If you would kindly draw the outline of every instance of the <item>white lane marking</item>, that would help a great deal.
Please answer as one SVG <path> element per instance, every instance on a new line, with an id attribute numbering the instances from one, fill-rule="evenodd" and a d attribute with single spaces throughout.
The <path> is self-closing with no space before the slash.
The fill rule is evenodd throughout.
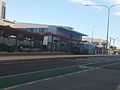
<path id="1" fill-rule="evenodd" d="M 7 65 L 12 64 L 10 63 L 3 63 Z"/>
<path id="2" fill-rule="evenodd" d="M 15 64 L 19 64 L 24 63 L 26 62 L 10 62 L 9 63 L 5 63 L 2 65 L 6 64 L 5 65 Z"/>
<path id="3" fill-rule="evenodd" d="M 15 62 L 3 63 L 3 65 L 4 65 L 17 64 L 27 63 L 40 62 L 44 62 L 42 61 L 46 62 L 51 60 L 40 60 L 38 61 L 25 61 Z"/>
<path id="4" fill-rule="evenodd" d="M 18 64 L 20 62 L 11 62 L 7 63 L 3 63 L 3 65 L 6 64 Z"/>

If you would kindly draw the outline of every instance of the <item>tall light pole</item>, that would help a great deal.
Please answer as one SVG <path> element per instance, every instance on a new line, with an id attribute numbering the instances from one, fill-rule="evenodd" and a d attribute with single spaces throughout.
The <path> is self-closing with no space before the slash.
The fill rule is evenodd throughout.
<path id="1" fill-rule="evenodd" d="M 109 46 L 108 48 L 109 44 L 108 42 L 109 34 L 109 30 L 110 18 L 110 14 L 111 8 L 116 6 L 120 5 L 120 4 L 117 4 L 109 6 L 105 5 L 84 5 L 87 6 L 96 6 L 103 7 L 107 8 L 108 13 L 107 16 L 107 30 L 106 43 L 107 53 L 108 55 Z"/>
<path id="2" fill-rule="evenodd" d="M 93 43 L 94 35 L 94 30 L 96 26 L 95 24 L 92 28 L 92 38 L 91 42 Z"/>

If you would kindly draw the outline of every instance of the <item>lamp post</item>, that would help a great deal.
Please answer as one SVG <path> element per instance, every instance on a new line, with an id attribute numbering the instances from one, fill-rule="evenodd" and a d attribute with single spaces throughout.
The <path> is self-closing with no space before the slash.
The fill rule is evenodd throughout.
<path id="1" fill-rule="evenodd" d="M 96 26 L 95 24 L 92 28 L 92 38 L 91 42 L 93 43 L 94 39 L 93 41 L 94 37 L 94 30 Z"/>
<path id="2" fill-rule="evenodd" d="M 114 5 L 109 6 L 105 5 L 84 5 L 87 6 L 94 6 L 105 7 L 106 8 L 108 12 L 107 17 L 107 30 L 106 43 L 107 53 L 108 55 L 108 51 L 109 47 L 108 49 L 109 43 L 108 42 L 109 32 L 109 28 L 110 18 L 110 14 L 111 8 L 116 6 L 120 5 L 120 4 L 116 4 Z"/>

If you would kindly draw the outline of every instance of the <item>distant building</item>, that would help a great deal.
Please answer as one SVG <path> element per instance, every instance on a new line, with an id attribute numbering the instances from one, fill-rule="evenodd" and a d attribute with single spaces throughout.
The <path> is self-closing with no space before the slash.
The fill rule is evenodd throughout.
<path id="1" fill-rule="evenodd" d="M 74 31 L 73 28 L 69 27 L 62 26 L 50 25 L 38 24 L 28 23 L 24 23 L 16 22 L 15 24 L 15 28 L 20 29 L 26 30 L 30 32 L 37 33 L 39 33 L 44 34 L 44 38 L 38 41 L 39 40 L 36 40 L 34 41 L 33 46 L 34 48 L 38 48 L 42 46 L 43 48 L 44 46 L 45 50 L 50 51 L 65 52 L 72 52 L 73 47 L 72 49 L 73 44 L 78 43 L 80 43 L 82 40 L 82 36 L 86 36 L 85 34 Z"/>
<path id="2" fill-rule="evenodd" d="M 97 53 L 101 54 L 105 54 L 107 49 L 106 48 L 106 40 L 95 38 L 83 38 L 82 41 L 83 41 L 96 44 L 97 48 Z"/>
<path id="3" fill-rule="evenodd" d="M 91 51 L 91 44 L 81 44 L 82 38 L 82 36 L 86 36 L 85 34 L 75 31 L 72 27 L 64 26 L 49 25 L 41 24 L 27 23 L 23 23 L 14 21 L 10 21 L 6 19 L 6 4 L 4 0 L 0 0 L 0 30 L 1 35 L 0 38 L 0 44 L 3 46 L 7 46 L 7 49 L 9 46 L 10 50 L 12 46 L 13 50 L 18 50 L 18 47 L 21 46 L 25 50 L 32 50 L 43 51 L 58 52 L 62 52 L 79 53 L 83 53 L 82 47 L 87 46 L 87 45 L 90 46 L 89 51 Z M 86 49 L 85 51 L 87 52 Z"/>
<path id="4" fill-rule="evenodd" d="M 13 48 L 13 51 L 18 49 L 18 48 L 21 44 L 24 50 L 33 50 L 42 51 L 59 52 L 72 52 L 73 50 L 76 51 L 76 50 L 79 52 L 80 45 L 79 47 L 81 40 L 82 42 L 82 36 L 86 36 L 85 34 L 78 32 L 74 31 L 74 29 L 70 27 L 62 26 L 50 25 L 40 24 L 28 23 L 24 23 L 12 21 L 7 20 L 5 16 L 6 16 L 6 4 L 4 0 L 0 0 L 0 30 L 1 35 L 0 38 L 0 44 L 3 46 L 1 47 L 5 46 L 10 49 Z M 75 50 L 73 49 L 77 49 Z"/>
<path id="5" fill-rule="evenodd" d="M 98 47 L 105 47 L 106 43 L 106 40 L 95 38 L 91 39 L 93 38 L 84 38 L 81 40 L 85 41 L 96 44 Z"/>
<path id="6" fill-rule="evenodd" d="M 61 26 L 53 25 L 38 24 L 30 23 L 26 23 L 16 22 L 15 24 L 15 28 L 23 29 L 31 32 L 42 33 L 50 32 L 56 34 L 64 36 L 68 38 L 74 39 L 77 40 L 82 40 L 82 36 L 85 36 L 83 35 L 87 36 L 84 34 L 76 31 L 74 31 L 72 27 Z"/>
<path id="7" fill-rule="evenodd" d="M 5 0 L 0 0 L 0 25 L 8 26 L 8 25 L 12 27 L 14 27 L 15 23 L 15 21 L 10 21 L 6 19 L 6 5 Z"/>

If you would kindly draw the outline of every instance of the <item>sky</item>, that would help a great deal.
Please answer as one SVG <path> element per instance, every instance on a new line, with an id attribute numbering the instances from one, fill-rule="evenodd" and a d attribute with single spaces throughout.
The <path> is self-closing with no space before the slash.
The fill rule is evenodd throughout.
<path id="1" fill-rule="evenodd" d="M 23 22 L 36 23 L 54 25 L 65 26 L 69 26 L 74 28 L 75 31 L 81 32 L 88 35 L 88 37 L 92 37 L 92 31 L 94 31 L 93 36 L 95 38 L 107 39 L 106 38 L 107 32 L 106 28 L 107 24 L 107 8 L 103 7 L 94 6 L 88 7 L 84 5 L 107 5 L 108 7 L 112 5 L 120 4 L 120 0 L 4 0 L 6 1 L 7 9 L 7 13 L 6 18 L 9 20 L 14 20 L 18 22 Z M 110 20 L 109 37 L 112 37 L 112 44 L 114 38 L 116 40 L 116 44 L 119 48 L 120 46 L 120 5 L 117 6 L 113 7 L 112 6 L 110 16 Z"/>

